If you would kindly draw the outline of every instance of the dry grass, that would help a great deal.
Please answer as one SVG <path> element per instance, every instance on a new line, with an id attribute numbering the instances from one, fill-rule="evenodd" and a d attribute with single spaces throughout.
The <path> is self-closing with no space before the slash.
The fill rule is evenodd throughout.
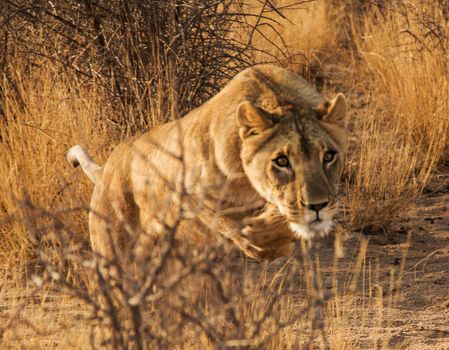
<path id="1" fill-rule="evenodd" d="M 3 125 L 0 131 L 1 143 L 0 161 L 3 165 L 0 171 L 1 191 L 5 193 L 0 202 L 3 213 L 16 213 L 17 199 L 26 194 L 35 203 L 48 210 L 58 210 L 68 206 L 72 207 L 88 201 L 91 188 L 68 172 L 65 163 L 65 155 L 67 148 L 75 142 L 87 145 L 91 149 L 95 149 L 100 160 L 115 145 L 110 141 L 116 139 L 109 131 L 104 117 L 111 113 L 102 103 L 102 97 L 95 88 L 84 87 L 81 92 L 76 77 L 60 74 L 56 68 L 43 65 L 29 72 L 24 72 L 18 65 L 12 73 L 18 90 L 14 90 L 5 78 L 2 85 L 5 96 Z M 11 255 L 21 259 L 26 258 L 30 247 L 23 221 L 15 221 L 1 229 L 2 253 L 7 256 Z M 81 232 L 86 230 L 86 215 L 79 215 L 74 219 L 78 224 Z"/>
<path id="2" fill-rule="evenodd" d="M 398 222 L 438 172 L 443 172 L 448 163 L 449 76 L 447 66 L 449 28 L 446 13 L 424 0 L 422 7 L 412 6 L 412 2 L 395 2 L 382 9 L 372 8 L 365 14 L 357 13 L 357 21 L 340 7 L 329 7 L 330 1 L 317 1 L 284 9 L 286 19 L 278 19 L 280 26 L 255 33 L 254 46 L 265 49 L 265 54 L 255 51 L 250 54 L 255 61 L 278 56 L 318 84 L 324 80 L 324 94 L 330 96 L 336 91 L 345 91 L 353 107 L 350 113 L 351 147 L 343 188 L 347 196 L 344 229 L 338 226 L 332 255 L 322 256 L 319 247 L 298 246 L 298 254 L 289 261 L 258 263 L 239 258 L 209 256 L 206 269 L 199 268 L 188 278 L 196 288 L 180 290 L 167 288 L 163 277 L 149 296 L 154 299 L 158 289 L 168 293 L 147 305 L 139 304 L 138 314 L 154 335 L 147 343 L 160 348 L 189 349 L 237 348 L 294 349 L 305 347 L 339 349 L 388 347 L 390 335 L 384 331 L 392 319 L 411 237 L 402 247 L 399 266 L 384 280 L 385 267 L 368 256 L 367 240 L 361 237 L 356 248 L 345 248 L 344 243 L 351 231 L 376 231 Z M 88 263 L 91 258 L 87 246 L 87 213 L 83 208 L 89 200 L 91 185 L 65 164 L 65 151 L 75 143 L 84 144 L 101 163 L 117 143 L 139 126 L 148 126 L 166 120 L 164 113 L 174 107 L 164 100 L 164 83 L 175 89 L 169 76 L 150 86 L 129 84 L 132 103 L 117 103 L 112 80 L 90 79 L 48 57 L 34 58 L 31 66 L 28 58 L 16 52 L 0 65 L 4 69 L 0 86 L 0 184 L 0 242 L 1 271 L 0 302 L 0 345 L 6 348 L 33 348 L 84 349 L 101 339 L 95 326 L 106 324 L 94 297 L 103 287 L 88 284 L 95 272 Z M 337 30 L 340 19 L 353 25 L 353 47 L 340 47 Z M 122 319 L 114 331 L 126 334 L 131 324 Z M 42 40 L 41 33 L 30 34 L 27 43 Z M 200 92 L 205 99 L 214 88 Z M 224 314 L 222 310 L 231 310 L 235 316 Z M 266 35 L 277 47 L 266 43 Z M 212 81 L 217 85 L 224 74 Z M 170 119 L 180 112 L 171 110 Z M 123 123 L 124 112 L 131 116 Z M 67 213 L 66 208 L 82 208 Z M 279 5 L 294 3 L 278 1 Z"/>
<path id="3" fill-rule="evenodd" d="M 363 34 L 356 43 L 364 63 L 356 73 L 360 76 L 364 76 L 368 88 L 367 95 L 368 105 L 362 109 L 357 134 L 359 141 L 357 149 L 352 155 L 350 170 L 354 172 L 354 183 L 350 189 L 352 221 L 355 227 L 373 226 L 379 228 L 389 224 L 397 216 L 407 211 L 408 207 L 421 193 L 439 165 L 447 162 L 449 115 L 449 104 L 447 98 L 449 91 L 449 76 L 447 70 L 447 47 L 436 47 L 430 51 L 422 46 L 425 39 L 431 46 L 438 38 L 433 38 L 423 31 L 423 24 L 417 19 L 426 18 L 422 12 L 415 13 L 418 9 L 399 6 L 384 14 L 370 15 L 365 18 Z M 449 33 L 449 28 L 441 13 L 432 8 L 427 8 L 427 19 L 433 18 L 439 24 L 441 39 L 446 38 Z M 418 39 L 421 34 L 423 42 Z"/>

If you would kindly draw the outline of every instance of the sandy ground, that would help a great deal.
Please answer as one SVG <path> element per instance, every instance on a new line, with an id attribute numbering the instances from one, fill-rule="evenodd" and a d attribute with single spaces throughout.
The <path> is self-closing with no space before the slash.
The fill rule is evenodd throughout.
<path id="1" fill-rule="evenodd" d="M 415 210 L 414 219 L 408 221 L 399 229 L 383 237 L 373 237 L 370 254 L 379 256 L 383 260 L 394 264 L 399 252 L 401 244 L 404 240 L 404 232 L 410 231 L 412 236 L 411 243 L 406 261 L 403 279 L 398 300 L 395 306 L 396 316 L 389 329 L 393 336 L 391 340 L 392 344 L 396 346 L 403 344 L 403 348 L 412 349 L 449 349 L 449 209 L 449 196 L 430 196 L 421 201 Z"/>
<path id="2" fill-rule="evenodd" d="M 369 241 L 365 264 L 365 279 L 359 283 L 365 283 L 363 295 L 358 295 L 353 320 L 349 322 L 354 332 L 354 341 L 360 349 L 382 347 L 374 345 L 376 336 L 384 340 L 383 347 L 398 349 L 449 349 L 449 196 L 442 194 L 438 195 L 432 194 L 424 197 L 406 217 L 414 219 L 404 219 L 402 223 L 396 225 L 387 232 L 373 234 L 368 237 Z M 341 273 L 347 273 L 350 264 L 354 262 L 358 249 L 360 237 L 353 236 L 344 243 L 345 255 L 340 264 L 342 268 Z M 382 287 L 384 310 L 379 318 L 379 309 L 370 304 L 373 300 L 368 297 L 375 295 L 376 283 Z M 333 239 L 328 237 L 323 245 L 322 257 L 332 257 Z M 331 268 L 332 260 L 324 259 L 324 266 Z M 398 274 L 403 270 L 400 286 L 398 286 Z M 390 288 L 392 279 L 394 288 Z"/>

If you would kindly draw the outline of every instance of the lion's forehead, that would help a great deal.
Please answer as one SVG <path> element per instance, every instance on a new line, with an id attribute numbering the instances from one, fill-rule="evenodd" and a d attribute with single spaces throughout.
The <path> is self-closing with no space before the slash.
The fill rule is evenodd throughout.
<path id="1" fill-rule="evenodd" d="M 273 140 L 273 145 L 276 147 L 282 146 L 287 149 L 290 153 L 294 154 L 298 153 L 309 154 L 314 150 L 320 149 L 324 147 L 338 147 L 333 137 L 317 122 L 310 121 L 305 118 L 298 122 L 298 119 L 292 119 L 283 123 Z"/>

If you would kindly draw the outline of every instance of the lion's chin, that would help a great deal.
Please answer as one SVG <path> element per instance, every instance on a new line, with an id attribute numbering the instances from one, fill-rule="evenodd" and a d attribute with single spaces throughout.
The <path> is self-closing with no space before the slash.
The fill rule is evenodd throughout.
<path id="1" fill-rule="evenodd" d="M 292 223 L 289 224 L 290 228 L 297 238 L 299 239 L 301 238 L 306 240 L 310 240 L 316 237 L 320 237 L 324 236 L 328 234 L 332 227 L 332 220 L 323 220 L 319 221 L 314 221 L 308 224 L 304 224 Z"/>

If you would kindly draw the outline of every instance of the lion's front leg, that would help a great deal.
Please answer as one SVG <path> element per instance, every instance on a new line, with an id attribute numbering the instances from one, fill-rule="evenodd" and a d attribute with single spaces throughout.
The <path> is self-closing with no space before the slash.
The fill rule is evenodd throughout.
<path id="1" fill-rule="evenodd" d="M 258 259 L 272 259 L 289 254 L 292 250 L 295 237 L 290 229 L 284 216 L 280 214 L 277 208 L 270 204 L 266 204 L 265 208 L 258 216 L 249 216 L 242 220 L 242 215 L 223 214 L 219 211 L 212 210 L 206 205 L 197 215 L 201 222 L 213 232 L 218 232 L 229 239 L 241 249 L 244 253 L 250 257 Z"/>
<path id="2" fill-rule="evenodd" d="M 271 259 L 290 254 L 293 249 L 295 237 L 290 229 L 284 216 L 279 213 L 276 207 L 269 205 L 261 214 L 256 217 L 250 217 L 244 220 L 244 226 L 241 233 L 243 237 L 241 249 L 248 255 L 255 258 Z"/>

